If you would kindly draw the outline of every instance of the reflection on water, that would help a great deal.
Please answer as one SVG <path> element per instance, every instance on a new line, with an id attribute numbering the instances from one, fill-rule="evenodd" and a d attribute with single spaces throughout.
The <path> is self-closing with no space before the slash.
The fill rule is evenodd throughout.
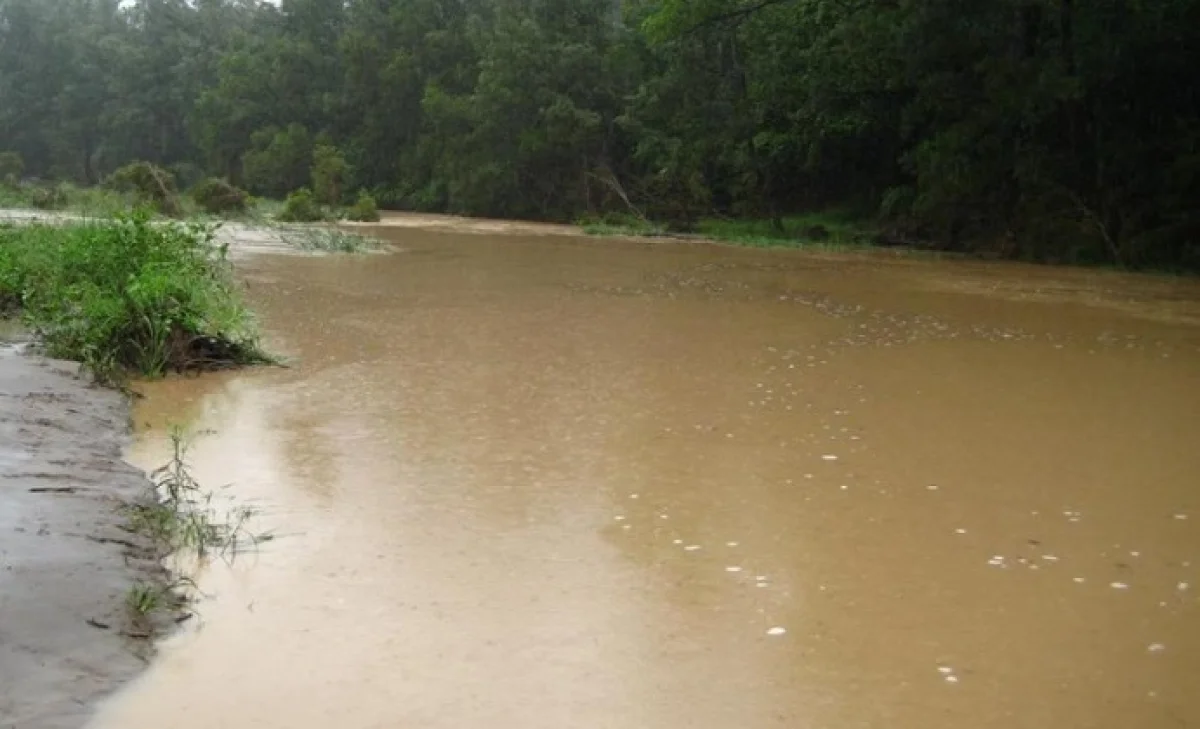
<path id="1" fill-rule="evenodd" d="M 147 388 L 134 460 L 149 467 L 163 459 L 165 423 L 182 418 L 201 431 L 190 458 L 200 479 L 262 509 L 256 526 L 281 535 L 259 552 L 203 575 L 202 626 L 172 639 L 146 677 L 106 706 L 95 726 L 116 729 L 172 727 L 908 727 L 1013 726 L 1172 727 L 1200 723 L 1200 604 L 1200 450 L 1200 291 L 1193 282 L 1045 269 L 803 255 L 689 245 L 391 230 L 403 254 L 352 258 L 251 257 L 242 268 L 275 347 L 297 358 L 294 368 L 165 382 Z"/>

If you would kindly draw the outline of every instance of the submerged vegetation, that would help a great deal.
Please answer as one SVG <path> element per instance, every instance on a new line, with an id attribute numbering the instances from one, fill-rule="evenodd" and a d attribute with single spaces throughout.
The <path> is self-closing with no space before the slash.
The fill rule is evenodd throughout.
<path id="1" fill-rule="evenodd" d="M 204 489 L 193 475 L 187 460 L 188 440 L 182 429 L 174 427 L 170 434 L 172 449 L 169 461 L 150 475 L 154 489 L 151 497 L 129 506 L 129 528 L 150 538 L 161 555 L 200 562 L 216 557 L 231 563 L 240 553 L 274 537 L 268 533 L 254 533 L 248 528 L 255 511 L 244 507 L 219 508 L 215 493 Z M 194 585 L 185 573 L 170 581 L 139 582 L 131 586 L 126 595 L 126 605 L 136 625 L 152 628 L 155 617 L 163 611 L 176 611 L 187 603 L 185 588 Z"/>
<path id="2" fill-rule="evenodd" d="M 170 371 L 203 370 L 270 361 L 258 344 L 251 317 L 241 302 L 224 249 L 212 243 L 213 229 L 205 225 L 152 222 L 145 211 L 110 220 L 78 223 L 60 227 L 40 226 L 0 228 L 0 308 L 19 310 L 28 327 L 37 334 L 52 356 L 81 361 L 100 381 L 118 381 L 130 373 L 154 378 Z"/>

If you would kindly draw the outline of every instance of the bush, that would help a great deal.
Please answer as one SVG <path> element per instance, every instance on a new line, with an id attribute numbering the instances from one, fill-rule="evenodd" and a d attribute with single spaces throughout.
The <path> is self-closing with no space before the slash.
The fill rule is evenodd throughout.
<path id="1" fill-rule="evenodd" d="M 344 186 L 349 173 L 349 167 L 339 150 L 335 147 L 325 144 L 318 144 L 313 151 L 313 163 L 311 173 L 313 188 L 317 200 L 324 205 L 336 206 L 341 203 Z"/>
<path id="2" fill-rule="evenodd" d="M 360 191 L 356 201 L 346 212 L 346 216 L 350 221 L 365 222 L 379 222 L 380 216 L 375 199 L 365 191 Z"/>
<path id="3" fill-rule="evenodd" d="M 140 161 L 131 163 L 113 172 L 105 182 L 106 186 L 119 192 L 134 194 L 140 203 L 150 205 L 161 214 L 174 217 L 181 215 L 181 208 L 173 175 L 169 172 L 150 163 Z"/>
<path id="4" fill-rule="evenodd" d="M 192 199 L 206 212 L 215 215 L 245 212 L 250 198 L 247 193 L 225 181 L 217 178 L 207 178 L 196 185 L 191 192 Z"/>
<path id="5" fill-rule="evenodd" d="M 101 380 L 111 382 L 131 371 L 147 376 L 160 376 L 168 370 L 208 369 L 266 361 L 257 344 L 249 316 L 241 303 L 222 249 L 212 244 L 212 229 L 197 225 L 151 224 L 148 213 L 137 213 L 104 222 L 59 227 L 35 226 L 0 229 L 0 301 L 20 307 L 27 325 L 42 338 L 52 356 L 81 361 Z"/>
<path id="6" fill-rule="evenodd" d="M 16 187 L 19 183 L 24 171 L 24 163 L 22 157 L 18 152 L 0 152 L 0 183 L 10 187 Z"/>
<path id="7" fill-rule="evenodd" d="M 37 209 L 46 210 L 59 210 L 65 208 L 68 203 L 68 197 L 65 188 L 60 185 L 54 185 L 49 187 L 38 187 L 33 189 L 30 194 L 30 204 Z"/>
<path id="8" fill-rule="evenodd" d="M 320 206 L 316 201 L 311 191 L 306 188 L 302 188 L 289 194 L 285 202 L 283 210 L 278 215 L 278 220 L 290 222 L 314 222 L 324 220 L 325 216 Z"/>

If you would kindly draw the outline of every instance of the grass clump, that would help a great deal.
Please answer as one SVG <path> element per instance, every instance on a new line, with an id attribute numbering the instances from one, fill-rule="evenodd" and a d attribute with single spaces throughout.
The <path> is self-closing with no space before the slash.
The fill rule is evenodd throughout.
<path id="1" fill-rule="evenodd" d="M 706 219 L 699 221 L 696 227 L 697 233 L 705 238 L 752 247 L 813 247 L 835 250 L 863 247 L 870 244 L 870 233 L 862 221 L 846 213 L 831 211 L 788 216 L 777 220 L 763 219 Z"/>
<path id="2" fill-rule="evenodd" d="M 244 214 L 247 210 L 249 199 L 248 193 L 223 180 L 216 178 L 207 178 L 196 185 L 191 192 L 191 196 L 194 201 L 203 211 L 212 215 Z"/>
<path id="3" fill-rule="evenodd" d="M 686 237 L 695 237 L 752 247 L 784 247 L 832 250 L 842 250 L 870 245 L 871 231 L 860 219 L 842 212 L 824 212 L 789 216 L 779 219 L 746 219 L 712 218 L 701 219 L 694 227 L 695 233 Z M 578 223 L 585 233 L 592 235 L 672 236 L 667 226 L 644 219 L 622 214 L 611 214 L 582 220 Z"/>
<path id="4" fill-rule="evenodd" d="M 660 225 L 644 218 L 622 213 L 606 213 L 608 214 L 587 216 L 576 222 L 587 235 L 610 236 L 626 235 L 631 236 L 661 236 L 667 233 L 666 226 Z"/>
<path id="5" fill-rule="evenodd" d="M 182 429 L 173 428 L 171 432 L 172 454 L 168 462 L 150 474 L 157 498 L 151 502 L 132 506 L 131 526 L 137 531 L 151 537 L 165 552 L 188 555 L 202 560 L 215 556 L 232 561 L 240 551 L 270 539 L 270 535 L 254 535 L 246 527 L 253 514 L 253 509 L 239 508 L 223 513 L 214 508 L 214 492 L 204 490 L 193 476 L 186 459 L 188 444 Z"/>
<path id="6" fill-rule="evenodd" d="M 375 198 L 365 191 L 360 191 L 355 203 L 346 211 L 346 218 L 351 221 L 358 222 L 377 222 L 381 219 Z"/>
<path id="7" fill-rule="evenodd" d="M 289 194 L 282 209 L 277 216 L 280 221 L 291 222 L 318 222 L 326 219 L 325 213 L 309 189 L 302 188 Z"/>
<path id="8" fill-rule="evenodd" d="M 254 534 L 247 527 L 255 512 L 249 508 L 232 508 L 226 511 L 217 510 L 213 492 L 204 490 L 194 477 L 186 460 L 188 443 L 182 428 L 173 427 L 170 434 L 172 450 L 169 461 L 151 474 L 154 497 L 129 506 L 129 529 L 150 538 L 159 555 L 176 557 L 176 573 L 173 580 L 156 582 L 137 582 L 126 593 L 126 606 L 135 625 L 146 629 L 146 638 L 153 632 L 155 615 L 164 611 L 173 612 L 182 609 L 188 601 L 183 588 L 195 588 L 195 583 L 179 570 L 186 569 L 178 559 L 183 558 L 189 566 L 195 567 L 216 556 L 231 564 L 238 554 L 274 538 L 270 533 Z"/>
<path id="9" fill-rule="evenodd" d="M 377 240 L 355 233 L 331 227 L 316 226 L 314 227 L 288 227 L 281 230 L 281 237 L 287 242 L 304 250 L 337 253 L 359 253 L 376 249 L 380 246 Z"/>
<path id="10" fill-rule="evenodd" d="M 51 356 L 83 362 L 101 382 L 118 382 L 130 373 L 154 378 L 170 371 L 214 369 L 269 361 L 257 344 L 250 316 L 240 300 L 224 249 L 212 244 L 213 228 L 197 224 L 152 223 L 146 210 L 108 220 L 73 224 L 61 227 L 35 226 L 0 229 L 0 304 L 20 309 L 26 325 L 41 339 Z"/>

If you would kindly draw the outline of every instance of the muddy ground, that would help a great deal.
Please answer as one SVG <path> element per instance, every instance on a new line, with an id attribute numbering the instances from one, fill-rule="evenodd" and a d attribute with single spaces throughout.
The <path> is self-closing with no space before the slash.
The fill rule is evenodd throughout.
<path id="1" fill-rule="evenodd" d="M 78 374 L 78 365 L 39 357 L 0 329 L 0 729 L 57 729 L 83 726 L 96 703 L 143 669 L 150 645 L 135 627 L 125 601 L 131 586 L 141 581 L 161 584 L 164 574 L 156 555 L 145 539 L 126 531 L 122 506 L 148 494 L 145 474 L 122 461 L 122 450 L 129 432 L 128 403 L 120 393 L 95 387 Z"/>

